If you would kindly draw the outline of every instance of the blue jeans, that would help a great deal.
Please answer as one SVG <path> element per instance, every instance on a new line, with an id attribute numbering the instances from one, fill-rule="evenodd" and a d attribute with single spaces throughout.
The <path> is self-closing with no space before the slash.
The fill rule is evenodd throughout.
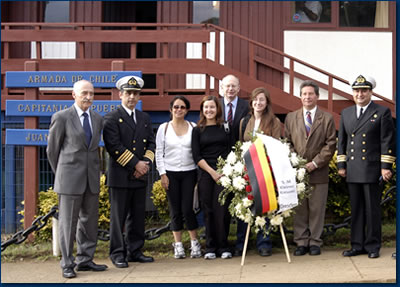
<path id="1" fill-rule="evenodd" d="M 238 250 L 243 250 L 246 235 L 247 227 L 248 224 L 243 221 L 238 219 L 237 222 L 237 238 L 236 242 L 235 247 Z M 258 251 L 262 248 L 271 249 L 272 245 L 269 234 L 265 238 L 262 232 L 258 232 L 257 235 L 257 240 L 256 244 Z M 269 222 L 267 219 L 266 228 L 269 226 Z"/>

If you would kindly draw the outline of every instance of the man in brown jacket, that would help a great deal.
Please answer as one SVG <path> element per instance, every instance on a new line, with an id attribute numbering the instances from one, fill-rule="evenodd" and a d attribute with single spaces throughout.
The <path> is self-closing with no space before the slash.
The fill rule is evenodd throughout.
<path id="1" fill-rule="evenodd" d="M 310 80 L 302 82 L 300 88 L 302 108 L 288 114 L 285 120 L 285 135 L 288 139 L 296 153 L 307 160 L 306 168 L 310 176 L 309 181 L 312 188 L 310 197 L 303 200 L 295 210 L 294 221 L 294 242 L 298 245 L 293 255 L 298 256 L 305 255 L 308 251 L 310 255 L 321 255 L 320 247 L 322 243 L 321 237 L 323 230 L 325 211 L 328 192 L 329 172 L 329 162 L 334 153 L 336 145 L 336 131 L 334 121 L 332 115 L 319 109 L 317 103 L 319 96 L 319 88 L 317 84 Z"/>

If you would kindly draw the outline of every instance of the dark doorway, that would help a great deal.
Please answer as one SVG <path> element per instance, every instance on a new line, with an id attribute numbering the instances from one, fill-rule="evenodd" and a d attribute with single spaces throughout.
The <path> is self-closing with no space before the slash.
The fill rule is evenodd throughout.
<path id="1" fill-rule="evenodd" d="M 102 11 L 103 15 L 103 22 L 107 23 L 157 23 L 157 1 L 103 1 Z M 130 58 L 130 43 L 102 43 L 102 58 Z M 156 58 L 156 43 L 138 43 L 136 50 L 136 58 Z M 143 78 L 146 88 L 156 88 L 156 74 L 143 74 Z M 125 29 L 129 30 L 129 27 L 116 27 L 118 30 Z M 155 29 L 146 27 L 140 29 Z M 111 30 L 114 28 L 105 28 Z"/>

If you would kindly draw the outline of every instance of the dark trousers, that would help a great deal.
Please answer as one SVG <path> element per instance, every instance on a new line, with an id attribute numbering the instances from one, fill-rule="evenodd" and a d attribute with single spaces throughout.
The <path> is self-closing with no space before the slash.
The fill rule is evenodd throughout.
<path id="1" fill-rule="evenodd" d="M 369 252 L 374 252 L 379 251 L 381 244 L 381 209 L 380 204 L 382 193 L 378 183 L 371 184 L 353 183 L 348 183 L 348 187 L 350 195 L 351 211 L 351 247 L 357 250 L 365 250 Z"/>
<path id="2" fill-rule="evenodd" d="M 197 170 L 190 171 L 176 172 L 171 171 L 167 171 L 166 173 L 169 180 L 169 188 L 167 191 L 167 196 L 169 205 L 171 222 L 171 231 L 181 231 L 183 228 L 183 222 L 185 221 L 188 230 L 194 230 L 198 228 L 196 217 L 193 210 L 193 200 L 194 188 L 196 183 L 197 177 Z"/>
<path id="3" fill-rule="evenodd" d="M 238 250 L 243 250 L 246 234 L 248 224 L 243 221 L 239 219 L 237 219 L 237 237 L 235 247 Z M 272 248 L 272 244 L 270 238 L 270 236 L 268 235 L 264 237 L 264 236 L 262 232 L 258 232 L 257 234 L 256 241 L 256 246 L 258 250 L 262 248 L 270 249 Z M 269 224 L 268 218 L 267 221 L 265 228 L 268 228 Z"/>
<path id="4" fill-rule="evenodd" d="M 110 188 L 110 203 L 111 207 L 110 216 L 110 256 L 112 260 L 129 255 L 134 257 L 139 255 L 144 244 L 145 220 L 145 200 L 146 190 L 144 187 L 131 189 L 127 188 Z M 125 239 L 123 235 L 124 226 L 125 228 Z"/>
<path id="5" fill-rule="evenodd" d="M 198 186 L 199 194 L 201 201 L 202 209 L 204 213 L 204 218 L 206 230 L 206 253 L 216 253 L 218 256 L 225 252 L 229 251 L 228 240 L 230 220 L 231 218 L 228 208 L 229 204 L 229 199 L 222 207 L 218 200 L 219 195 L 223 189 L 223 187 L 217 184 L 207 172 L 201 170 Z"/>

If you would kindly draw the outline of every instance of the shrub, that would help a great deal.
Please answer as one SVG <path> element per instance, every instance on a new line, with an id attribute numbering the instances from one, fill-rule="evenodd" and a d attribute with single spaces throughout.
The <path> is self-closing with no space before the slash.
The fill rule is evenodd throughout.
<path id="1" fill-rule="evenodd" d="M 158 180 L 154 182 L 152 190 L 152 194 L 151 198 L 155 207 L 157 208 L 159 217 L 164 221 L 168 221 L 169 219 L 169 209 L 166 191 L 162 186 L 161 184 L 161 180 Z"/>
<path id="2" fill-rule="evenodd" d="M 110 205 L 109 201 L 108 188 L 105 184 L 105 175 L 100 176 L 99 212 L 99 218 L 98 223 L 99 229 L 109 230 L 110 216 Z M 39 205 L 37 217 L 46 215 L 50 211 L 53 206 L 58 205 L 58 196 L 51 186 L 47 191 L 39 191 L 38 202 Z M 52 241 L 52 227 L 51 220 L 49 220 L 48 224 L 38 231 L 34 231 L 35 237 L 35 241 L 39 242 Z M 22 224 L 24 221 L 24 217 L 21 220 Z M 20 214 L 24 215 L 23 211 L 20 212 Z M 24 202 L 21 203 L 24 204 Z"/>

